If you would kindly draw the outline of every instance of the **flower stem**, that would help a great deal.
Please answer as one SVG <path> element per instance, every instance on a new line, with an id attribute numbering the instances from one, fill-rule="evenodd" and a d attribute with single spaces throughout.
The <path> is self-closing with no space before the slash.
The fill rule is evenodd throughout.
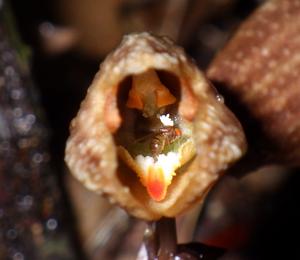
<path id="1" fill-rule="evenodd" d="M 173 259 L 176 253 L 177 245 L 177 240 L 176 227 L 175 218 L 162 218 L 157 222 L 157 226 L 156 231 L 158 234 L 159 242 L 158 259 L 161 260 L 166 260 Z"/>
<path id="2" fill-rule="evenodd" d="M 166 260 L 173 259 L 176 253 L 177 247 L 177 240 L 176 227 L 175 218 L 163 218 L 155 222 L 149 223 L 145 231 L 144 238 L 144 244 L 147 252 L 148 260 L 156 259 L 161 260 Z"/>

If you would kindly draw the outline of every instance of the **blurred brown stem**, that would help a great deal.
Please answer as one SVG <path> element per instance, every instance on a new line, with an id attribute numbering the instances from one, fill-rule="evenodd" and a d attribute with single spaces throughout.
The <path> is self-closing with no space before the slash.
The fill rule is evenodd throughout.
<path id="1" fill-rule="evenodd" d="M 157 231 L 159 238 L 159 244 L 158 259 L 161 260 L 173 259 L 174 255 L 175 256 L 177 244 L 177 238 L 176 229 L 175 218 L 161 218 L 157 223 Z"/>
<path id="2" fill-rule="evenodd" d="M 175 218 L 163 218 L 156 222 L 150 223 L 145 231 L 144 243 L 147 251 L 148 258 L 149 260 L 154 259 L 164 260 L 173 259 L 176 253 L 177 245 L 177 238 L 176 229 Z"/>

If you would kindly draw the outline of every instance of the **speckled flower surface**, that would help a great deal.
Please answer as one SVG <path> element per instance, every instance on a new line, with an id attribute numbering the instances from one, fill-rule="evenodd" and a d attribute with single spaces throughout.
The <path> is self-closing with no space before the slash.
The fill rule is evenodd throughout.
<path id="1" fill-rule="evenodd" d="M 300 22 L 299 18 L 300 12 L 300 2 L 296 0 L 278 0 L 274 1 L 268 1 L 259 8 L 248 20 L 243 23 L 229 43 L 217 56 L 209 67 L 207 74 L 212 81 L 219 83 L 236 95 L 239 100 L 261 124 L 266 135 L 276 148 L 271 153 L 277 153 L 277 160 L 286 162 L 293 165 L 299 165 L 300 153 L 299 147 L 300 143 L 300 126 L 299 122 L 300 112 L 300 90 L 299 86 L 300 82 L 299 72 L 300 66 Z"/>

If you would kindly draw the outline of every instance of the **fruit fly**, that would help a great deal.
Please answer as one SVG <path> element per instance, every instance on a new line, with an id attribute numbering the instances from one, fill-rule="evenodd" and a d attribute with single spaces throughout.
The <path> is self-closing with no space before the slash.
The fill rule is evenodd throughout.
<path id="1" fill-rule="evenodd" d="M 166 146 L 174 142 L 177 138 L 181 136 L 181 130 L 178 128 L 174 126 L 164 126 L 160 128 L 159 127 L 158 133 L 151 137 L 150 144 L 150 148 L 152 155 L 156 157 L 160 154 L 161 154 L 165 147 Z"/>

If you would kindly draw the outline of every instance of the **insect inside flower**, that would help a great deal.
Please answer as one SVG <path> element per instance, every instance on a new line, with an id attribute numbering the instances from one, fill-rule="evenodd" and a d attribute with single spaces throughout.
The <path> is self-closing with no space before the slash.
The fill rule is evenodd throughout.
<path id="1" fill-rule="evenodd" d="M 146 188 L 148 193 L 153 200 L 160 201 L 166 197 L 168 187 L 172 182 L 177 170 L 190 160 L 192 159 L 195 154 L 194 144 L 192 138 L 192 130 L 190 125 L 178 115 L 178 105 L 180 98 L 180 93 L 178 83 L 175 77 L 165 72 L 151 69 L 139 74 L 135 75 L 125 80 L 122 89 L 127 89 L 128 94 L 120 93 L 120 98 L 119 107 L 123 114 L 123 122 L 116 136 L 118 147 L 119 156 L 139 177 L 141 182 Z M 127 98 L 122 100 L 121 95 Z"/>

